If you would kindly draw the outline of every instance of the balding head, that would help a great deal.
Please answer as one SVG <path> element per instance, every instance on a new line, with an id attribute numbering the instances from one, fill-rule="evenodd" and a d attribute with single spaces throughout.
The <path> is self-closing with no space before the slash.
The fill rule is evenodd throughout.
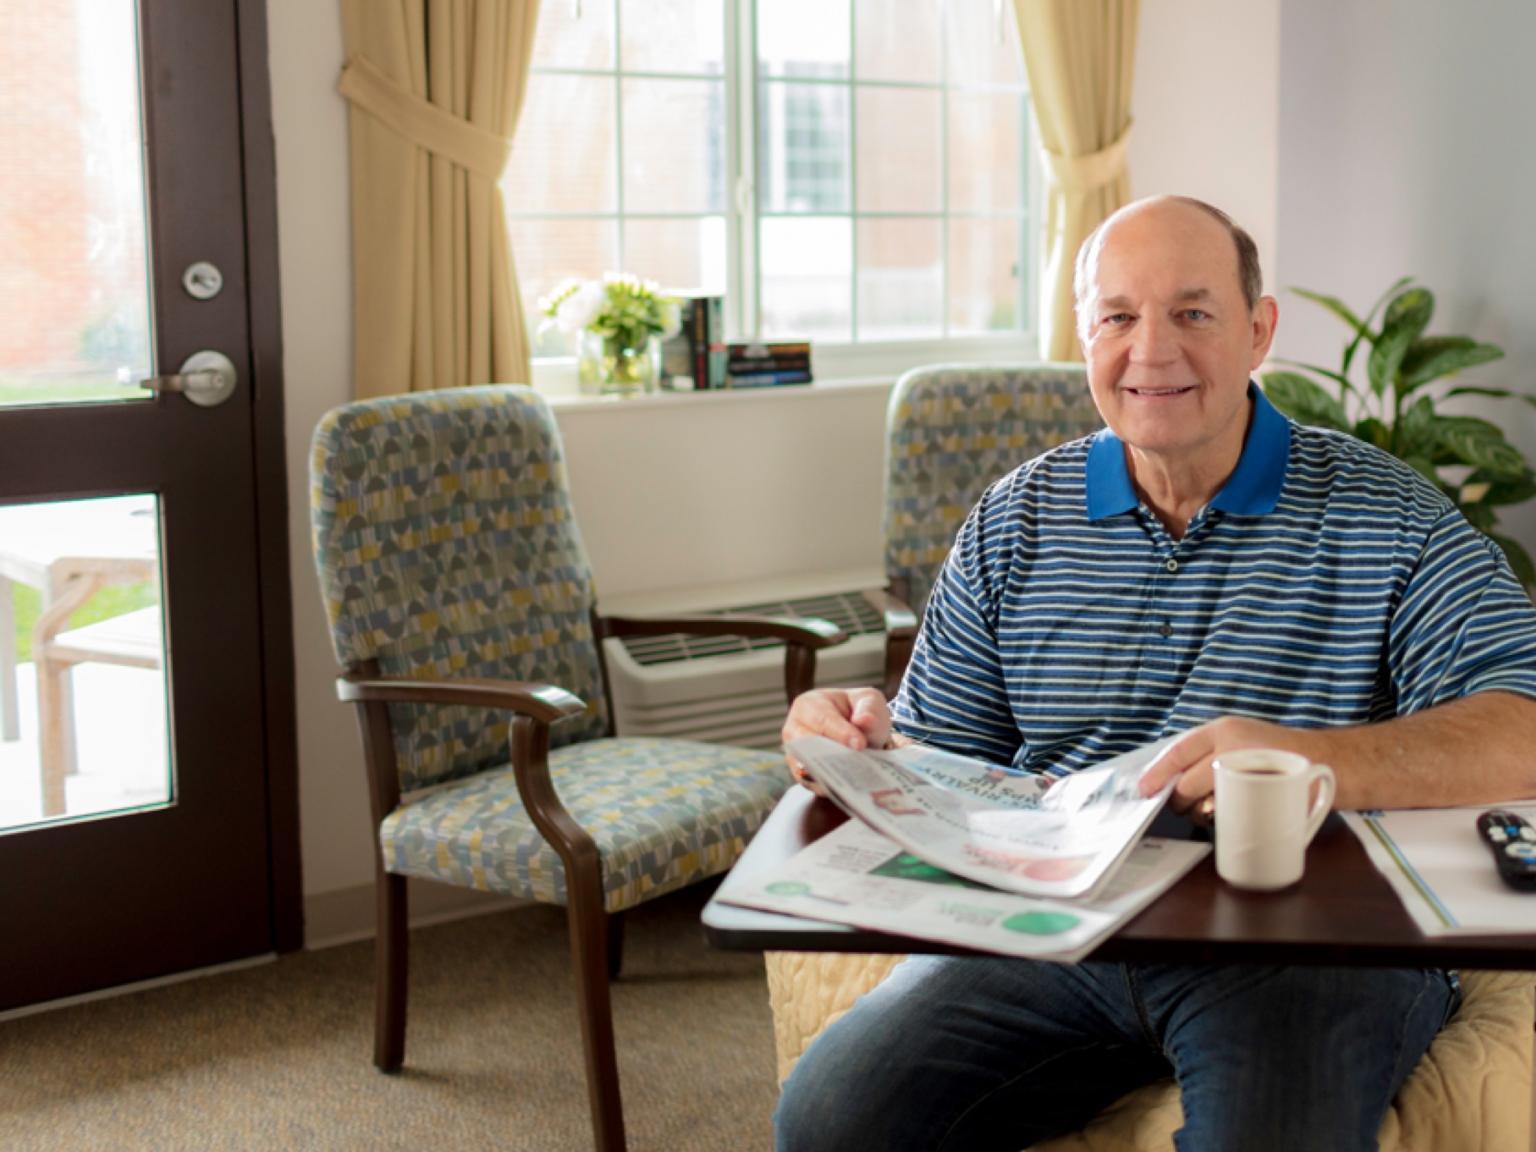
<path id="1" fill-rule="evenodd" d="M 1160 196 L 1139 200 L 1118 210 L 1097 227 L 1084 241 L 1077 254 L 1074 278 L 1075 309 L 1079 336 L 1086 334 L 1087 314 L 1085 304 L 1091 293 L 1095 266 L 1111 231 L 1121 224 L 1129 222 L 1145 223 L 1160 216 L 1171 219 L 1190 213 L 1197 213 L 1221 228 L 1231 241 L 1234 251 L 1234 269 L 1244 299 L 1250 311 L 1256 306 L 1263 293 L 1262 275 L 1257 248 L 1251 236 L 1224 211 L 1206 202 L 1188 196 Z"/>

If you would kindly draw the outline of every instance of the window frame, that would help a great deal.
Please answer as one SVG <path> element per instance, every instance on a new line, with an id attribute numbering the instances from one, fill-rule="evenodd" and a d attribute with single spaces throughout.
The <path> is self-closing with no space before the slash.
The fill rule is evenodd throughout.
<path id="1" fill-rule="evenodd" d="M 1028 90 L 987 84 L 951 86 L 949 75 L 948 30 L 946 19 L 938 83 L 862 82 L 866 87 L 940 91 L 940 161 L 947 174 L 950 147 L 949 98 L 952 91 L 1015 91 L 1023 101 L 1020 159 L 1024 202 L 1020 214 L 950 213 L 948 179 L 940 180 L 940 209 L 936 212 L 863 212 L 857 207 L 857 96 L 861 89 L 853 54 L 846 77 L 806 81 L 845 89 L 849 101 L 847 210 L 835 213 L 768 213 L 775 218 L 810 216 L 848 220 L 851 232 L 850 330 L 857 335 L 859 302 L 858 225 L 861 220 L 897 217 L 936 219 L 944 231 L 940 325 L 948 328 L 950 263 L 948 232 L 952 221 L 967 219 L 1017 220 L 1020 229 L 1019 256 L 1027 272 L 1019 295 L 1020 326 L 1010 330 L 906 339 L 832 341 L 812 338 L 817 381 L 892 379 L 915 365 L 940 362 L 975 363 L 1037 360 L 1038 312 L 1042 274 L 1039 216 L 1044 209 L 1044 182 L 1036 145 L 1038 133 Z M 756 180 L 763 82 L 784 83 L 784 78 L 766 78 L 760 72 L 756 38 L 759 0 L 720 0 L 723 6 L 723 73 L 696 77 L 724 83 L 725 156 L 724 199 L 726 327 L 728 339 L 743 339 L 761 323 L 760 189 Z M 624 213 L 623 85 L 627 78 L 678 79 L 680 74 L 622 70 L 621 0 L 607 0 L 613 15 L 614 56 L 608 68 L 532 67 L 533 74 L 608 76 L 614 88 L 615 172 L 614 211 L 508 213 L 511 220 L 614 220 L 618 257 L 623 264 L 625 218 L 700 220 L 718 215 L 714 212 Z M 534 384 L 556 393 L 576 392 L 576 358 L 572 354 L 532 358 Z M 850 36 L 857 37 L 857 0 L 849 0 Z"/>

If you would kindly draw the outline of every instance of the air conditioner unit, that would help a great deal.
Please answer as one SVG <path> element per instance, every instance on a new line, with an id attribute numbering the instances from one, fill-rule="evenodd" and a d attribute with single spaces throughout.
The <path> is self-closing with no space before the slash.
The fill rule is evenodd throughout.
<path id="1" fill-rule="evenodd" d="M 775 642 L 728 637 L 671 636 L 612 639 L 605 642 L 617 733 L 622 736 L 667 736 L 767 749 L 778 748 L 785 711 L 783 646 Z M 851 638 L 845 643 L 818 653 L 816 683 L 823 688 L 879 685 L 883 678 L 885 646 L 882 614 L 859 589 L 844 592 L 739 605 L 712 611 L 755 615 L 819 617 L 835 622 Z"/>

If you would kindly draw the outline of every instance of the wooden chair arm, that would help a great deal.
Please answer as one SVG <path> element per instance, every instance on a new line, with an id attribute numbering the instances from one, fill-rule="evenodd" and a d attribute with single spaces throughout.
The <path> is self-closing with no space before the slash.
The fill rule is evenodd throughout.
<path id="1" fill-rule="evenodd" d="M 772 617 L 737 615 L 690 615 L 669 618 L 602 616 L 604 635 L 610 637 L 665 635 L 675 633 L 698 635 L 735 635 L 751 639 L 770 639 L 818 650 L 842 643 L 847 639 L 846 633 L 829 621 L 812 617 Z"/>
<path id="2" fill-rule="evenodd" d="M 406 703 L 471 706 L 506 709 L 546 725 L 585 711 L 585 704 L 579 697 L 555 685 L 493 679 L 390 679 L 344 674 L 336 680 L 337 697 L 344 702 L 397 704 Z"/>
<path id="3" fill-rule="evenodd" d="M 884 671 L 882 690 L 887 699 L 894 698 L 911 657 L 919 624 L 918 614 L 909 606 L 904 597 L 894 590 L 865 592 L 866 597 L 882 612 L 886 637 Z"/>

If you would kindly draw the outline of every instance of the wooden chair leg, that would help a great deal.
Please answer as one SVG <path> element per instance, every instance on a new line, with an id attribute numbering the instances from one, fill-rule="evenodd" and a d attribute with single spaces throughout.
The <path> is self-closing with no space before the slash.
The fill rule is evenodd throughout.
<path id="1" fill-rule="evenodd" d="M 595 875 L 585 877 L 586 883 L 574 882 L 568 870 L 568 918 L 596 1152 L 625 1152 L 626 1148 L 609 986 L 610 945 L 608 940 L 610 920 L 603 906 L 601 886 Z"/>
<path id="2" fill-rule="evenodd" d="M 607 914 L 607 972 L 610 981 L 615 980 L 619 977 L 622 965 L 625 933 L 625 915 L 622 911 Z"/>
<path id="3" fill-rule="evenodd" d="M 405 877 L 381 872 L 376 877 L 377 921 L 375 960 L 375 1038 L 374 1063 L 380 1070 L 390 1073 L 398 1071 L 403 1065 L 406 1024 L 408 968 L 408 903 Z"/>

